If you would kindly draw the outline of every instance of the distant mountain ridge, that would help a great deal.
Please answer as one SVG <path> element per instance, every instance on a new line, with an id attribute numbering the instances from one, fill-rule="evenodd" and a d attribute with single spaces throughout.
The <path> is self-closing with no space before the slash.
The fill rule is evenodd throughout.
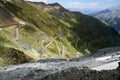
<path id="1" fill-rule="evenodd" d="M 91 16 L 96 17 L 96 18 L 105 22 L 111 26 L 120 34 L 120 5 L 116 5 L 118 6 L 114 6 L 110 8 L 106 9 L 96 13 L 90 14 Z"/>

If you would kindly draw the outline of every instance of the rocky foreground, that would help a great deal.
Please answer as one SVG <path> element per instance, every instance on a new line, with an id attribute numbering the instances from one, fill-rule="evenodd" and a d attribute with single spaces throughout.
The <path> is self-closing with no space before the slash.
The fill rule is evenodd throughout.
<path id="1" fill-rule="evenodd" d="M 0 71 L 0 80 L 119 80 L 120 76 L 120 69 L 118 64 L 120 60 L 119 59 L 120 54 L 119 49 L 119 47 L 115 47 L 117 48 L 110 48 L 98 51 L 96 54 L 92 55 L 88 55 L 84 57 L 76 58 L 72 59 L 68 61 L 63 59 L 46 59 L 37 61 L 33 63 L 29 63 L 18 65 L 13 65 L 6 67 L 1 68 Z"/>
<path id="2" fill-rule="evenodd" d="M 30 63 L 16 66 L 12 66 L 7 68 L 8 67 L 3 68 L 0 72 L 0 80 L 119 80 L 120 76 L 119 75 L 120 70 L 118 69 L 102 71 L 90 70 L 89 68 L 85 67 L 79 67 L 80 64 L 76 63 L 75 63 L 71 65 L 69 63 L 71 62 L 67 62 L 62 61 L 62 62 L 57 63 L 59 62 L 54 63 L 56 62 L 42 63 L 38 62 L 34 63 Z"/>

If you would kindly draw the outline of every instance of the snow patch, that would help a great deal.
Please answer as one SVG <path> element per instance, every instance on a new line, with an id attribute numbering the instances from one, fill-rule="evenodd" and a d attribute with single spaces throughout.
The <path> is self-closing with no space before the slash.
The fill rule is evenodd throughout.
<path id="1" fill-rule="evenodd" d="M 102 61 L 112 58 L 111 56 L 106 56 L 104 57 L 96 58 L 96 60 L 101 61 Z"/>
<path id="2" fill-rule="evenodd" d="M 115 69 L 119 66 L 118 63 L 120 61 L 116 61 L 116 62 L 109 63 L 101 66 L 90 68 L 93 70 L 101 71 L 102 70 L 110 70 Z"/>

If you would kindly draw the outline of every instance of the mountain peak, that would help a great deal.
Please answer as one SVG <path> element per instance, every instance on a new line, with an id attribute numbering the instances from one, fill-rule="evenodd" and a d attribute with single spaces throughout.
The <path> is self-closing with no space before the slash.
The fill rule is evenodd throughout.
<path id="1" fill-rule="evenodd" d="M 42 2 L 32 2 L 32 3 L 40 5 L 48 5 L 46 3 Z M 28 2 L 29 2 L 29 1 L 28 0 Z"/>
<path id="2" fill-rule="evenodd" d="M 59 3 L 55 2 L 55 3 L 48 4 L 51 6 L 61 6 L 62 7 Z"/>
<path id="3" fill-rule="evenodd" d="M 48 5 L 53 7 L 57 10 L 63 11 L 67 11 L 67 9 L 66 9 L 58 3 L 56 1 L 55 3 L 49 4 Z"/>
<path id="4" fill-rule="evenodd" d="M 119 31 L 120 33 L 120 5 L 115 5 L 117 6 L 113 6 L 109 8 L 96 13 L 90 14 L 90 15 L 95 17 L 102 21 L 106 22 L 108 24 L 112 27 L 120 34 Z"/>

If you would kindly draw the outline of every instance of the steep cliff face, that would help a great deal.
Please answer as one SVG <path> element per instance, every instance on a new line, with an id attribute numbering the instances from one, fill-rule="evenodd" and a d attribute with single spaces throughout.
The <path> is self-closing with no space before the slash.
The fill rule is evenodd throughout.
<path id="1" fill-rule="evenodd" d="M 60 5 L 57 3 L 53 4 L 49 4 L 47 5 L 43 3 L 36 3 L 34 4 L 29 2 L 13 1 L 8 1 L 10 2 L 0 3 L 3 6 L 0 6 L 0 45 L 7 48 L 11 48 L 19 51 L 25 54 L 26 57 L 30 59 L 29 61 L 33 61 L 46 58 L 60 58 L 69 59 L 74 57 L 81 56 L 85 54 L 92 53 L 102 48 L 114 46 L 118 46 L 120 41 L 120 37 L 119 36 L 113 29 L 101 22 L 96 19 L 93 18 L 82 14 L 77 12 L 71 12 L 65 9 Z M 35 7 L 37 6 L 42 6 L 39 8 Z"/>

